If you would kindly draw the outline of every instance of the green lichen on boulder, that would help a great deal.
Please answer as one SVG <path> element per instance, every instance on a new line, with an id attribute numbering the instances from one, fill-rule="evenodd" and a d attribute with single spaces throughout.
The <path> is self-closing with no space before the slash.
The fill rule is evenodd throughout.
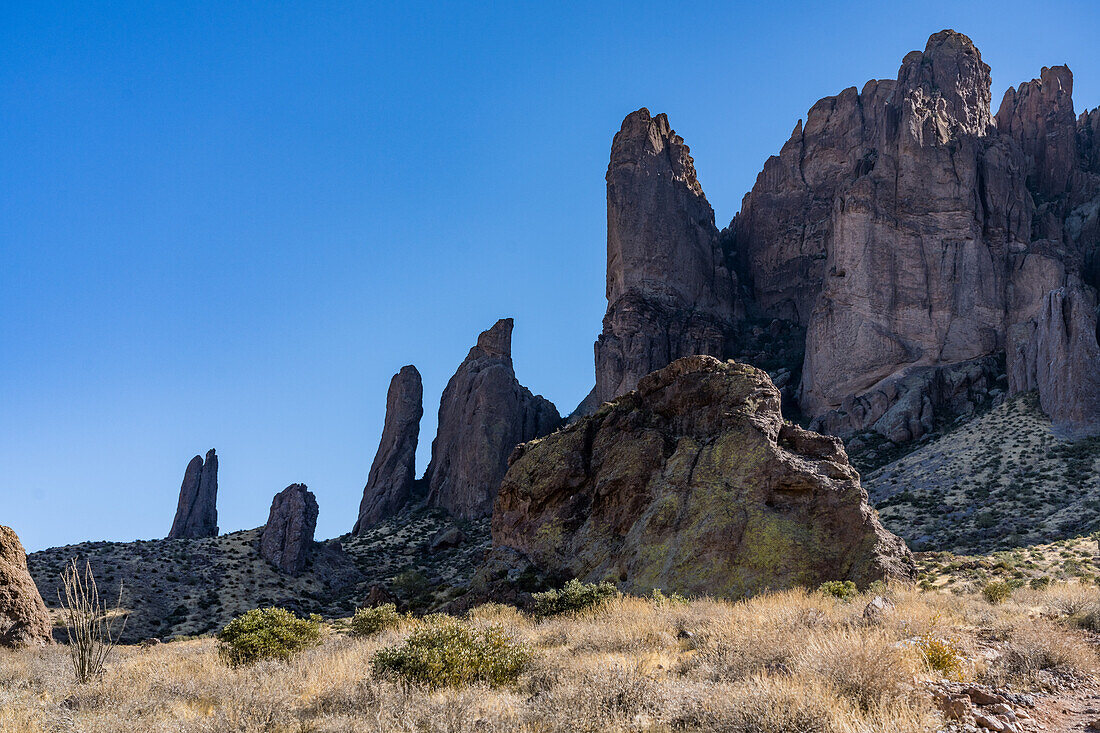
<path id="1" fill-rule="evenodd" d="M 828 580 L 851 580 L 861 587 L 885 578 L 912 579 L 913 559 L 902 541 L 882 528 L 839 441 L 782 422 L 779 393 L 764 372 L 751 366 L 702 356 L 685 357 L 642 379 L 636 389 L 559 432 L 516 449 L 499 492 L 492 523 L 494 547 L 513 548 L 552 573 L 592 582 L 614 579 L 624 592 L 645 593 L 655 587 L 686 594 L 740 597 L 766 589 L 816 587 Z"/>

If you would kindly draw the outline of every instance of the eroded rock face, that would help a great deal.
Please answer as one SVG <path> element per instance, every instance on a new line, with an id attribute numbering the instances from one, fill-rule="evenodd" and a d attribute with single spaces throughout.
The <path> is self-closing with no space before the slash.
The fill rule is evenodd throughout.
<path id="1" fill-rule="evenodd" d="M 1051 417 L 1056 435 L 1071 439 L 1100 434 L 1100 347 L 1097 342 L 1097 309 L 1094 296 L 1084 288 L 1077 286 L 1053 290 L 1046 295 L 1036 321 L 1022 324 L 1015 329 L 1013 369 L 1010 373 L 1011 386 L 1014 392 L 1038 390 L 1043 411 Z"/>
<path id="2" fill-rule="evenodd" d="M 423 414 L 423 390 L 421 376 L 415 366 L 409 365 L 402 368 L 391 380 L 387 395 L 386 415 L 380 444 L 370 471 L 353 533 L 359 535 L 405 506 L 410 499 L 415 479 L 415 455 L 418 443 L 420 421 Z"/>
<path id="3" fill-rule="evenodd" d="M 596 405 L 634 388 L 639 378 L 685 354 L 723 354 L 728 329 L 740 312 L 735 275 L 727 268 L 712 210 L 697 179 L 691 154 L 683 139 L 672 130 L 664 113 L 652 117 L 645 107 L 627 116 L 613 142 L 607 174 L 607 309 L 602 332 L 595 346 L 596 376 L 595 399 Z"/>
<path id="4" fill-rule="evenodd" d="M 217 482 L 218 461 L 214 449 L 209 449 L 205 461 L 197 454 L 188 464 L 181 487 L 177 511 L 168 539 L 176 539 L 214 537 L 218 535 L 216 500 L 218 487 Z"/>
<path id="5" fill-rule="evenodd" d="M 260 537 L 260 554 L 281 571 L 291 574 L 297 574 L 303 571 L 312 554 L 318 511 L 318 505 L 314 495 L 304 484 L 292 484 L 274 496 L 268 519 Z"/>
<path id="6" fill-rule="evenodd" d="M 16 533 L 10 527 L 0 526 L 0 647 L 19 647 L 52 644 L 52 624 L 48 611 L 28 570 L 25 551 Z"/>
<path id="7" fill-rule="evenodd" d="M 563 430 L 517 448 L 500 489 L 492 522 L 493 548 L 512 548 L 557 574 L 589 581 L 614 580 L 626 591 L 645 593 L 656 587 L 667 591 L 736 597 L 768 588 L 815 586 L 828 579 L 851 579 L 861 586 L 886 577 L 912 578 L 913 560 L 902 540 L 882 529 L 839 440 L 785 424 L 779 411 L 780 395 L 765 373 L 755 368 L 706 356 L 685 357 L 639 381 L 637 389 Z"/>
<path id="8" fill-rule="evenodd" d="M 511 451 L 518 444 L 549 433 L 561 424 L 561 419 L 554 405 L 543 397 L 534 395 L 516 380 L 511 357 L 512 319 L 502 319 L 482 334 L 444 390 L 440 404 L 437 435 L 432 445 L 432 457 L 425 476 L 429 487 L 428 502 L 460 517 L 470 519 L 489 515 Z"/>

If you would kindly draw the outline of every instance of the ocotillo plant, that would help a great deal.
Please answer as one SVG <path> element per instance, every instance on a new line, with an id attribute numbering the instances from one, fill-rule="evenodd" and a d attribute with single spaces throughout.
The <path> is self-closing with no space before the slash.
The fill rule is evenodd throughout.
<path id="1" fill-rule="evenodd" d="M 81 572 L 74 558 L 62 574 L 62 588 L 58 592 L 58 599 L 65 614 L 70 655 L 77 681 L 83 684 L 102 673 L 111 654 L 125 628 L 126 616 L 121 610 L 122 587 L 119 588 L 119 598 L 112 613 L 100 599 L 98 588 L 89 561 Z M 123 620 L 116 634 L 114 626 L 119 617 Z"/>

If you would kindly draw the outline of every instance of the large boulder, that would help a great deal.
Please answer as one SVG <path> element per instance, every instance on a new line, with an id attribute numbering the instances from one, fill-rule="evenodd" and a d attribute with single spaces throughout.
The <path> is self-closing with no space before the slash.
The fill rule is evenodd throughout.
<path id="1" fill-rule="evenodd" d="M 549 433 L 562 422 L 552 402 L 533 394 L 516 380 L 511 357 L 512 319 L 502 319 L 482 334 L 444 390 L 440 403 L 437 434 L 432 446 L 432 456 L 425 475 L 429 488 L 428 501 L 458 517 L 469 519 L 488 516 L 513 448 L 518 444 Z"/>
<path id="2" fill-rule="evenodd" d="M 607 175 L 607 309 L 601 334 L 595 345 L 596 382 L 594 398 L 597 405 L 632 389 L 641 377 L 683 355 L 702 353 L 720 355 L 724 351 L 727 334 L 740 311 L 735 277 L 726 266 L 712 209 L 698 181 L 688 146 L 671 128 L 665 114 L 652 115 L 644 108 L 627 115 L 613 141 Z"/>
<path id="3" fill-rule="evenodd" d="M 902 541 L 882 527 L 839 440 L 785 423 L 780 413 L 780 395 L 765 372 L 750 366 L 703 355 L 680 359 L 641 380 L 636 389 L 557 433 L 518 447 L 499 491 L 492 521 L 493 548 L 513 548 L 550 573 L 591 581 L 612 580 L 626 591 L 643 593 L 655 588 L 676 592 L 738 597 L 761 590 L 802 586 L 815 587 L 825 580 L 848 579 L 863 587 L 878 579 L 913 577 L 915 562 Z"/>
<path id="4" fill-rule="evenodd" d="M 384 427 L 378 449 L 369 473 L 353 534 L 362 534 L 379 522 L 391 516 L 407 504 L 411 496 L 415 478 L 415 456 L 418 443 L 420 421 L 423 414 L 423 389 L 421 376 L 414 365 L 403 366 L 392 379 L 388 389 Z"/>
<path id="5" fill-rule="evenodd" d="M 315 529 L 319 511 L 316 499 L 304 484 L 292 484 L 274 496 L 267 522 L 263 529 L 260 540 L 260 555 L 282 572 L 290 574 L 299 574 L 305 569 L 313 551 Z"/>
<path id="6" fill-rule="evenodd" d="M 22 647 L 52 643 L 52 623 L 46 607 L 28 569 L 25 551 L 16 533 L 10 527 L 0 526 L 0 647 Z"/>
<path id="7" fill-rule="evenodd" d="M 214 537 L 218 535 L 217 514 L 216 506 L 218 486 L 217 481 L 218 461 L 214 448 L 207 452 L 205 461 L 198 455 L 192 458 L 186 469 L 179 496 L 177 511 L 167 539 L 174 539 Z"/>

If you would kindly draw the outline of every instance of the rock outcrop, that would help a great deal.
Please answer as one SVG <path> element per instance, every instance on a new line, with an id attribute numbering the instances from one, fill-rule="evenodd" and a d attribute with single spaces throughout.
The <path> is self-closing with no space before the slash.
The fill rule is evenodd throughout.
<path id="1" fill-rule="evenodd" d="M 201 538 L 218 536 L 218 532 L 216 504 L 218 487 L 217 480 L 218 463 L 214 448 L 207 452 L 205 461 L 198 455 L 191 459 L 186 469 L 180 492 L 177 511 L 168 539 Z"/>
<path id="2" fill-rule="evenodd" d="M 502 319 L 482 334 L 444 390 L 440 404 L 437 434 L 432 445 L 432 457 L 425 475 L 429 488 L 428 501 L 458 517 L 470 519 L 489 515 L 511 451 L 518 444 L 549 433 L 562 422 L 552 402 L 534 395 L 516 380 L 511 357 L 512 319 Z"/>
<path id="3" fill-rule="evenodd" d="M 596 381 L 594 398 L 597 405 L 634 388 L 641 377 L 685 354 L 724 354 L 729 329 L 741 311 L 737 296 L 737 281 L 726 264 L 712 210 L 697 179 L 693 161 L 683 139 L 672 130 L 664 113 L 652 117 L 645 107 L 627 116 L 613 142 L 607 174 L 607 309 L 601 334 L 595 345 Z"/>
<path id="4" fill-rule="evenodd" d="M 50 616 L 39 592 L 29 573 L 25 551 L 16 533 L 10 527 L 0 526 L 0 647 L 19 647 L 52 644 L 52 625 Z"/>
<path id="5" fill-rule="evenodd" d="M 314 495 L 304 484 L 292 484 L 274 496 L 267 522 L 260 537 L 260 554 L 269 562 L 283 572 L 290 574 L 299 574 L 305 569 L 312 555 L 318 511 L 318 505 Z"/>
<path id="6" fill-rule="evenodd" d="M 902 541 L 882 528 L 838 439 L 816 434 L 783 422 L 779 393 L 764 372 L 750 366 L 703 356 L 685 357 L 641 379 L 636 389 L 555 434 L 517 447 L 500 489 L 492 521 L 493 548 L 511 548 L 525 554 L 536 566 L 587 581 L 613 580 L 629 592 L 667 591 L 738 597 L 768 588 L 815 587 L 825 580 L 848 579 L 863 587 L 878 579 L 913 577 L 914 560 Z"/>
<path id="7" fill-rule="evenodd" d="M 991 383 L 999 377 L 991 363 L 1007 350 L 1008 371 L 1027 372 L 1028 366 L 1013 364 L 1020 339 L 1037 330 L 1048 294 L 1082 280 L 1089 291 L 1099 283 L 1100 179 L 1092 172 L 1096 123 L 1089 113 L 1073 119 L 1072 76 L 1066 67 L 1043 68 L 1041 78 L 1007 91 L 996 119 L 990 112 L 990 72 L 970 38 L 947 29 L 930 37 L 924 51 L 907 54 L 895 80 L 872 81 L 815 103 L 778 155 L 769 159 L 730 227 L 721 234 L 750 295 L 745 305 L 751 314 L 788 320 L 807 329 L 799 402 L 802 412 L 815 419 L 812 427 L 841 435 L 871 428 L 898 442 L 922 436 L 942 417 L 972 411 L 987 398 Z M 1050 394 L 1042 402 L 1053 417 L 1061 397 Z M 1084 353 L 1064 358 L 1085 365 L 1090 358 Z M 1088 419 L 1100 431 L 1100 413 Z"/>
<path id="8" fill-rule="evenodd" d="M 418 443 L 420 421 L 423 414 L 423 389 L 421 376 L 415 366 L 409 365 L 403 367 L 391 380 L 387 394 L 385 422 L 379 446 L 369 473 L 353 534 L 359 535 L 404 507 L 411 497 L 415 478 L 415 456 Z"/>

